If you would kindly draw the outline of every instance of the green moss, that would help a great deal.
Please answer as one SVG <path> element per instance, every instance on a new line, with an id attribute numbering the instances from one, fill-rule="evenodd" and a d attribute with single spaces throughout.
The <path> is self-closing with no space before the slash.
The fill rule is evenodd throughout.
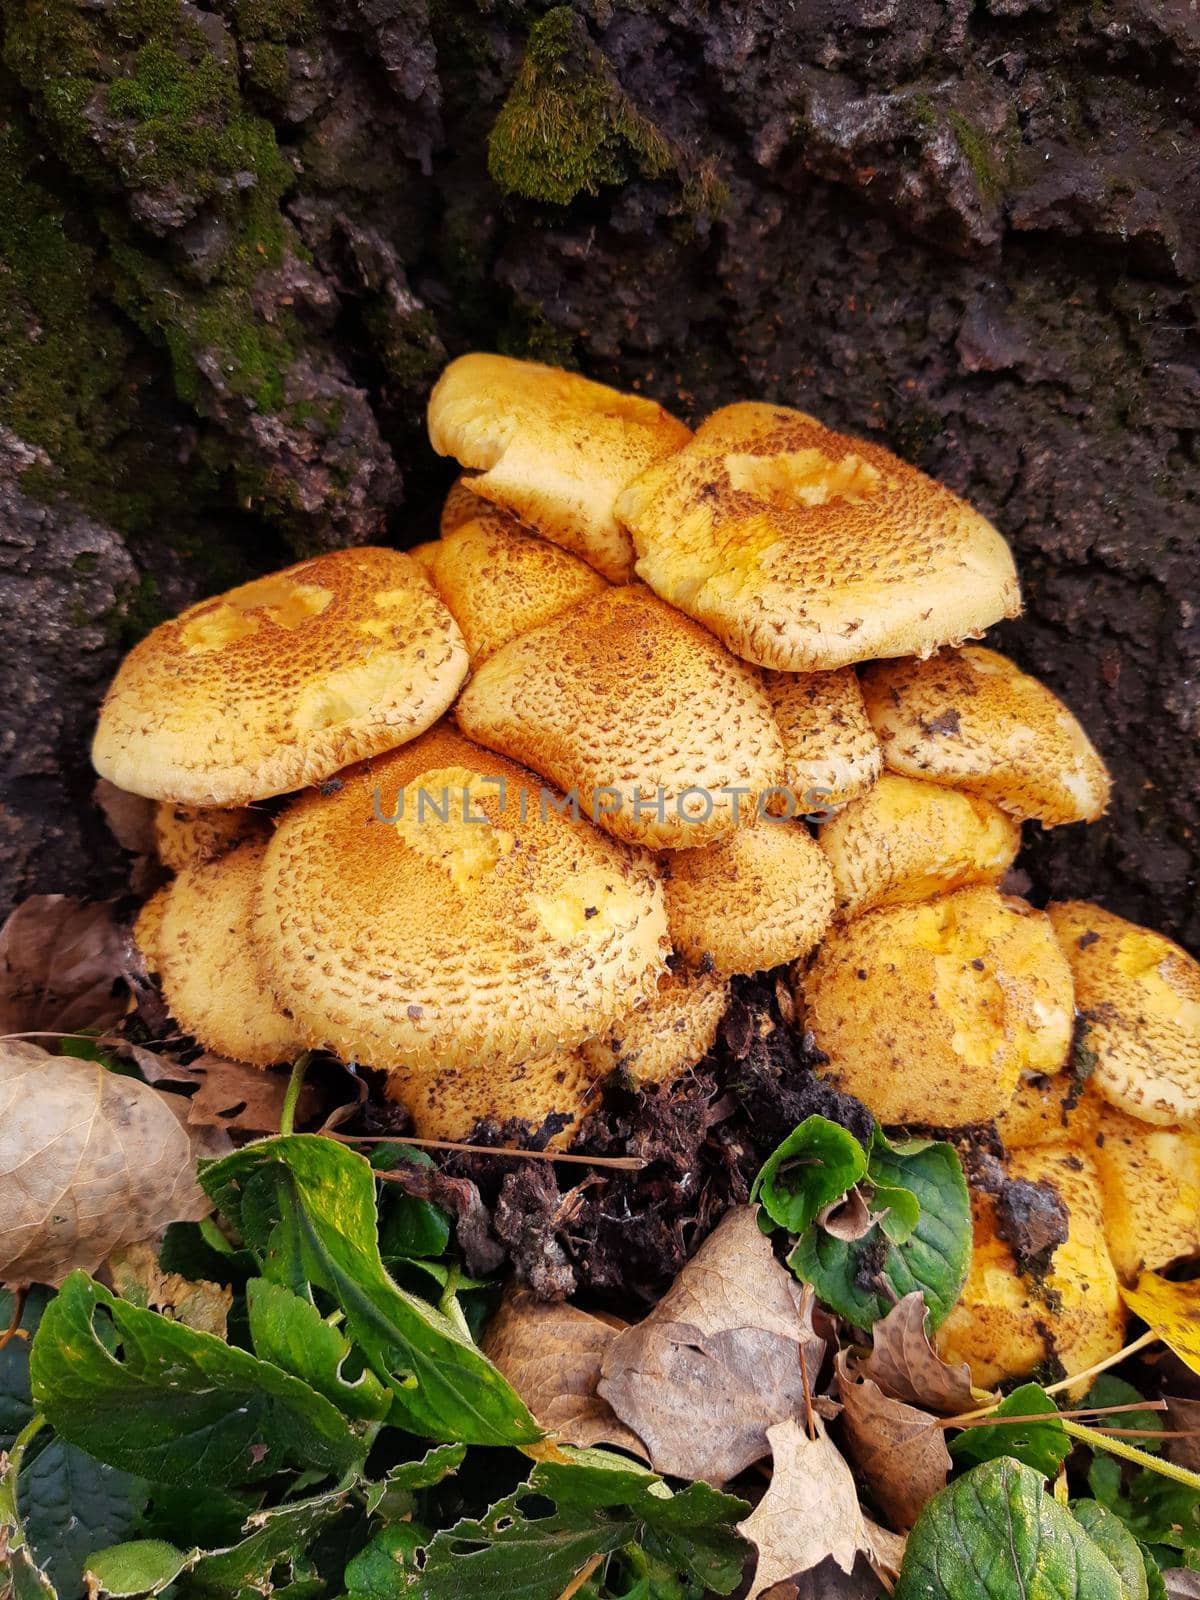
<path id="1" fill-rule="evenodd" d="M 299 42 L 309 37 L 315 30 L 318 19 L 316 7 L 311 0 L 235 0 L 233 15 L 235 29 L 242 39 L 262 40 L 280 44 Z"/>
<path id="2" fill-rule="evenodd" d="M 721 214 L 729 198 L 730 192 L 728 183 L 720 177 L 716 164 L 711 158 L 705 158 L 699 165 L 696 171 L 683 184 L 683 202 L 687 211 L 694 215 L 716 220 Z"/>
<path id="3" fill-rule="evenodd" d="M 530 359 L 569 369 L 577 369 L 578 363 L 573 337 L 553 325 L 546 316 L 541 306 L 519 301 L 513 305 L 506 320 L 496 331 L 496 348 L 500 353 L 523 359 Z"/>
<path id="4" fill-rule="evenodd" d="M 286 97 L 290 82 L 290 67 L 287 46 L 270 41 L 258 41 L 250 43 L 246 75 L 248 83 L 272 102 L 282 102 Z"/>
<path id="5" fill-rule="evenodd" d="M 492 179 L 503 192 L 566 206 L 581 193 L 597 194 L 602 186 L 623 182 L 635 172 L 658 178 L 676 165 L 673 149 L 653 123 L 640 114 L 613 79 L 600 55 L 589 43 L 581 19 L 566 5 L 548 12 L 531 30 L 524 60 L 488 138 L 488 167 Z"/>
<path id="6" fill-rule="evenodd" d="M 105 630 L 112 642 L 127 650 L 167 618 L 167 614 L 160 597 L 157 581 L 151 575 L 144 575 L 134 584 L 123 590 L 104 619 Z"/>
<path id="7" fill-rule="evenodd" d="M 912 105 L 914 118 L 918 125 L 928 131 L 936 128 L 938 121 L 937 111 L 933 103 L 927 96 L 920 95 L 913 98 Z"/>
<path id="8" fill-rule="evenodd" d="M 947 114 L 947 120 L 958 144 L 970 167 L 982 194 L 990 199 L 998 197 L 1003 187 L 1001 169 L 994 161 L 987 137 L 956 109 L 950 108 Z"/>

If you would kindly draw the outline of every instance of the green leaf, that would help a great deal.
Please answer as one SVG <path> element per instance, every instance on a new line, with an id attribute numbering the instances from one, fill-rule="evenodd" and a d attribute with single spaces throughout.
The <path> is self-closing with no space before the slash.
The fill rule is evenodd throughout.
<path id="1" fill-rule="evenodd" d="M 8 1558 L 0 1569 L 0 1580 L 4 1580 L 0 1593 L 7 1600 L 57 1600 L 56 1591 L 48 1575 L 37 1562 L 28 1545 L 18 1508 L 19 1476 L 28 1444 L 41 1425 L 40 1419 L 31 1422 L 0 1461 L 0 1552 Z"/>
<path id="2" fill-rule="evenodd" d="M 962 1289 L 970 1262 L 972 1238 L 969 1198 L 961 1166 L 953 1147 L 946 1143 L 915 1141 L 893 1147 L 881 1141 L 872 1154 L 872 1168 L 882 1186 L 909 1190 L 919 1203 L 919 1216 L 912 1234 L 901 1243 L 894 1243 L 878 1223 L 861 1239 L 848 1244 L 814 1227 L 801 1236 L 787 1262 L 799 1278 L 812 1283 L 819 1298 L 856 1326 L 866 1329 L 890 1310 L 895 1301 L 914 1291 L 923 1291 L 932 1327 L 937 1327 L 951 1311 Z"/>
<path id="3" fill-rule="evenodd" d="M 1126 1486 L 1120 1464 L 1107 1456 L 1117 1470 L 1102 1466 L 1098 1456 L 1089 1471 L 1088 1482 L 1095 1499 L 1120 1518 L 1136 1538 L 1149 1545 L 1164 1545 L 1176 1550 L 1200 1549 L 1200 1494 L 1145 1467 L 1130 1475 Z"/>
<path id="4" fill-rule="evenodd" d="M 403 1522 L 382 1528 L 345 1567 L 345 1587 L 352 1600 L 392 1600 L 402 1579 L 397 1569 L 412 1561 L 418 1549 L 430 1539 L 429 1531 L 416 1522 Z"/>
<path id="5" fill-rule="evenodd" d="M 44 1314 L 31 1353 L 32 1390 L 37 1403 L 60 1435 L 110 1465 L 163 1481 L 228 1486 L 268 1476 L 287 1460 L 340 1474 L 361 1459 L 366 1445 L 334 1407 L 300 1379 L 215 1337 L 122 1302 L 82 1272 L 71 1273 Z M 108 1348 L 115 1337 L 119 1355 Z"/>
<path id="6" fill-rule="evenodd" d="M 36 1455 L 27 1460 L 20 1475 L 18 1497 L 29 1543 L 36 1557 L 60 1592 L 68 1596 L 82 1592 L 82 1575 L 87 1558 L 93 1549 L 131 1535 L 148 1499 L 148 1487 L 143 1480 L 98 1461 L 62 1438 L 54 1437 Z"/>
<path id="7" fill-rule="evenodd" d="M 1080 1406 L 1091 1408 L 1099 1408 L 1135 1404 L 1144 1400 L 1144 1396 L 1130 1383 L 1109 1373 L 1098 1376 Z M 1108 1419 L 1112 1424 L 1131 1429 L 1155 1432 L 1161 1432 L 1163 1424 L 1162 1413 L 1148 1408 L 1130 1412 Z M 1138 1447 L 1150 1454 L 1158 1454 L 1162 1448 L 1161 1440 L 1142 1438 L 1137 1441 Z"/>
<path id="8" fill-rule="evenodd" d="M 190 1567 L 199 1551 L 184 1552 L 169 1542 L 158 1540 L 138 1540 L 119 1544 L 96 1552 L 87 1564 L 98 1591 L 116 1597 L 157 1595 Z"/>
<path id="9" fill-rule="evenodd" d="M 1124 1586 L 1127 1600 L 1149 1600 L 1149 1587 L 1145 1559 L 1138 1542 L 1114 1514 L 1095 1500 L 1083 1499 L 1071 1502 L 1072 1513 L 1116 1569 Z"/>
<path id="10" fill-rule="evenodd" d="M 908 1541 L 894 1600 L 1011 1600 L 1124 1600 L 1121 1579 L 1116 1569 L 1076 1519 L 1047 1493 L 1039 1472 L 1004 1457 L 979 1466 L 935 1495 L 922 1511 Z"/>
<path id="11" fill-rule="evenodd" d="M 506 1600 L 556 1600 L 594 1556 L 608 1555 L 628 1545 L 644 1546 L 647 1558 L 681 1579 L 722 1595 L 737 1587 L 749 1547 L 733 1526 L 750 1509 L 741 1501 L 697 1482 L 673 1496 L 657 1475 L 601 1450 L 563 1451 L 565 1459 L 536 1465 L 527 1484 L 489 1509 L 481 1520 L 467 1519 L 435 1535 L 417 1552 L 403 1555 L 391 1594 L 419 1594 L 422 1600 L 464 1600 L 503 1595 Z M 554 1508 L 542 1515 L 544 1501 Z"/>
<path id="12" fill-rule="evenodd" d="M 893 1185 L 877 1183 L 872 1182 L 873 1186 L 870 1195 L 870 1207 L 872 1211 L 884 1213 L 880 1220 L 880 1226 L 883 1232 L 893 1244 L 902 1244 L 908 1240 L 915 1230 L 920 1218 L 920 1206 L 918 1198 L 911 1190 Z"/>
<path id="13" fill-rule="evenodd" d="M 336 1328 L 325 1322 L 311 1300 L 294 1295 L 286 1286 L 255 1277 L 246 1287 L 250 1334 L 257 1356 L 303 1379 L 347 1415 L 358 1419 L 381 1420 L 388 1415 L 393 1395 L 370 1371 L 363 1368 L 349 1340 Z M 344 1369 L 358 1365 L 356 1376 L 346 1377 Z"/>
<path id="14" fill-rule="evenodd" d="M 445 1210 L 432 1202 L 408 1195 L 394 1185 L 386 1185 L 381 1207 L 379 1238 L 381 1254 L 385 1260 L 441 1257 L 448 1249 L 451 1237 L 451 1220 Z M 376 1145 L 371 1152 L 371 1165 L 377 1170 L 390 1171 L 403 1164 L 432 1169 L 434 1162 L 426 1152 L 401 1144 Z"/>
<path id="15" fill-rule="evenodd" d="M 395 1397 L 388 1421 L 430 1439 L 492 1445 L 528 1443 L 542 1436 L 540 1428 L 510 1385 L 456 1324 L 441 1311 L 401 1289 L 387 1273 L 379 1252 L 375 1184 L 368 1162 L 344 1145 L 313 1135 L 291 1135 L 256 1142 L 202 1169 L 201 1183 L 254 1250 L 265 1250 L 264 1275 L 297 1291 L 296 1273 L 332 1295 L 345 1314 L 345 1328 L 378 1378 L 392 1388 Z M 253 1215 L 242 1201 L 253 1179 L 266 1171 L 274 1175 L 278 1205 L 273 1213 L 258 1190 Z"/>
<path id="16" fill-rule="evenodd" d="M 364 1485 L 367 1511 L 372 1514 L 379 1510 L 386 1521 L 393 1515 L 402 1515 L 411 1508 L 411 1498 L 416 1491 L 434 1486 L 459 1469 L 466 1452 L 466 1446 L 447 1444 L 433 1447 L 423 1458 L 399 1464 L 391 1469 L 384 1479 Z"/>
<path id="17" fill-rule="evenodd" d="M 1054 1400 L 1037 1383 L 1027 1383 L 1019 1387 L 1004 1399 L 993 1414 L 996 1418 L 1037 1415 L 1046 1416 L 1045 1422 L 1010 1425 L 981 1424 L 965 1429 L 952 1440 L 949 1446 L 951 1457 L 957 1465 L 973 1465 L 1008 1455 L 1040 1472 L 1046 1478 L 1054 1477 L 1072 1449 L 1072 1442 L 1062 1426 Z"/>
<path id="18" fill-rule="evenodd" d="M 36 1330 L 45 1307 L 52 1297 L 52 1291 L 42 1286 L 35 1286 L 28 1291 L 19 1326 L 21 1331 L 14 1334 L 0 1351 L 0 1449 L 8 1449 L 15 1438 L 31 1419 L 33 1412 L 29 1382 L 29 1362 L 30 1342 Z M 15 1307 L 15 1298 L 9 1290 L 0 1289 L 0 1328 L 9 1328 Z"/>
<path id="19" fill-rule="evenodd" d="M 798 1235 L 808 1228 L 824 1208 L 840 1198 L 867 1173 L 867 1156 L 857 1139 L 840 1125 L 815 1114 L 797 1126 L 767 1159 L 755 1179 L 750 1199 L 759 1201 L 773 1221 Z"/>
<path id="20" fill-rule="evenodd" d="M 176 1273 L 192 1281 L 209 1281 L 241 1291 L 250 1277 L 255 1275 L 257 1267 L 251 1252 L 236 1249 L 225 1240 L 209 1219 L 207 1223 L 177 1222 L 168 1225 L 159 1254 L 160 1265 L 164 1273 Z"/>

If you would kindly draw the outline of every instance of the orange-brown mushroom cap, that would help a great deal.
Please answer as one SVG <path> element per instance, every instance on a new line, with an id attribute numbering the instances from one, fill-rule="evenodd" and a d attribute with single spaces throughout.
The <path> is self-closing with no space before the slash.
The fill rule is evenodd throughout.
<path id="1" fill-rule="evenodd" d="M 468 736 L 533 768 L 566 792 L 576 791 L 582 812 L 619 839 L 656 848 L 692 847 L 726 835 L 754 815 L 758 795 L 779 782 L 783 748 L 759 677 L 696 624 L 677 613 L 640 586 L 606 589 L 560 619 L 511 642 L 479 668 L 456 706 L 457 721 Z"/>
<path id="2" fill-rule="evenodd" d="M 829 672 L 795 673 L 764 671 L 763 680 L 782 739 L 785 753 L 785 784 L 794 795 L 793 815 L 817 813 L 842 806 L 869 790 L 882 773 L 882 750 L 867 717 L 858 678 L 851 668 Z M 784 815 L 784 805 L 778 801 L 770 809 Z"/>
<path id="3" fill-rule="evenodd" d="M 1150 1126 L 1106 1104 L 1101 1113 L 1089 1147 L 1099 1173 L 1107 1244 L 1117 1272 L 1126 1283 L 1135 1283 L 1142 1270 L 1159 1271 L 1179 1260 L 1200 1256 L 1200 1135 L 1193 1131 Z"/>
<path id="4" fill-rule="evenodd" d="M 919 654 L 978 633 L 1021 607 L 1013 556 L 999 532 L 949 490 L 875 444 L 838 434 L 804 413 L 765 403 L 739 403 L 713 413 L 678 453 L 645 471 L 617 500 L 617 515 L 630 531 L 638 556 L 636 571 L 656 592 L 712 629 L 737 654 L 760 665 L 793 671 L 828 670 L 875 657 Z"/>
<path id="5" fill-rule="evenodd" d="M 943 651 L 931 659 L 876 663 L 864 671 L 862 681 L 868 714 L 883 747 L 885 765 L 894 772 L 958 787 L 986 797 L 1020 820 L 1036 818 L 1046 826 L 1098 819 L 1107 805 L 1111 783 L 1106 768 L 1077 720 L 1049 689 L 998 652 L 975 646 Z"/>
<path id="6" fill-rule="evenodd" d="M 714 974 L 696 974 L 683 970 L 670 971 L 659 979 L 657 991 L 647 1002 L 617 1018 L 605 1033 L 580 1045 L 580 1053 L 599 1076 L 621 1069 L 638 1087 L 668 1082 L 697 1063 L 712 1046 L 729 998 L 729 981 Z"/>
<path id="7" fill-rule="evenodd" d="M 389 1074 L 386 1083 L 387 1098 L 403 1104 L 412 1118 L 414 1136 L 420 1139 L 466 1141 L 480 1122 L 506 1123 L 516 1119 L 528 1125 L 529 1133 L 537 1135 L 551 1115 L 564 1121 L 546 1139 L 544 1148 L 566 1149 L 578 1135 L 581 1123 L 600 1102 L 598 1074 L 579 1051 L 565 1051 L 533 1061 L 507 1065 L 473 1063 L 461 1066 Z"/>
<path id="8" fill-rule="evenodd" d="M 306 794 L 282 815 L 268 851 L 257 926 L 264 962 L 276 994 L 305 1029 L 308 1041 L 370 1066 L 388 1069 L 531 1061 L 578 1044 L 653 989 L 669 948 L 661 887 L 650 863 L 548 804 L 530 774 L 441 725 L 399 751 L 348 772 L 337 794 Z"/>
<path id="9" fill-rule="evenodd" d="M 154 806 L 153 825 L 157 854 L 163 865 L 173 872 L 189 865 L 211 861 L 224 854 L 247 838 L 266 838 L 271 828 L 270 818 L 264 811 L 248 807 L 225 809 L 204 808 L 160 802 Z"/>
<path id="10" fill-rule="evenodd" d="M 448 365 L 431 394 L 428 413 L 430 441 L 439 454 L 453 456 L 471 471 L 470 491 L 503 507 L 546 538 L 576 554 L 613 582 L 626 581 L 632 569 L 634 549 L 612 510 L 618 492 L 648 466 L 673 452 L 691 436 L 689 430 L 654 401 L 623 393 L 560 369 L 492 354 L 471 353 Z"/>
<path id="11" fill-rule="evenodd" d="M 92 757 L 100 774 L 133 793 L 198 806 L 239 806 L 325 779 L 347 764 L 398 746 L 430 726 L 451 703 L 469 667 L 460 631 L 417 563 L 405 554 L 387 549 L 357 548 L 327 553 L 199 604 L 157 628 L 124 659 L 102 707 Z"/>

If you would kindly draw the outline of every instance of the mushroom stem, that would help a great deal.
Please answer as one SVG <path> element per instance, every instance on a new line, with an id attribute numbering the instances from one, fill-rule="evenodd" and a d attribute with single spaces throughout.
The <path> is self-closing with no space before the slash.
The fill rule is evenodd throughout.
<path id="1" fill-rule="evenodd" d="M 311 1057 L 311 1052 L 305 1050 L 296 1059 L 293 1065 L 281 1111 L 279 1131 L 281 1135 L 289 1135 L 293 1133 L 296 1112 L 306 1073 Z"/>

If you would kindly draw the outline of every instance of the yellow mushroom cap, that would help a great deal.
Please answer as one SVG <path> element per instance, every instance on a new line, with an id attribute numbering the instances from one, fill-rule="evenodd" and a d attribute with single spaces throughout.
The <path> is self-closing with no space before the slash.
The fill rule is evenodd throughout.
<path id="1" fill-rule="evenodd" d="M 578 555 L 613 582 L 626 581 L 632 571 L 633 549 L 628 535 L 617 521 L 612 507 L 619 491 L 643 471 L 688 441 L 691 432 L 655 402 L 621 392 L 560 369 L 492 354 L 472 353 L 450 363 L 436 384 L 428 406 L 430 442 L 439 454 L 453 456 L 473 473 L 469 480 L 470 491 L 505 508 L 544 537 Z"/>
<path id="2" fill-rule="evenodd" d="M 429 568 L 431 578 L 462 632 L 473 667 L 477 667 L 509 641 L 556 619 L 585 599 L 609 587 L 591 567 L 563 549 L 522 530 L 509 520 L 477 518 L 463 521 L 435 545 Z"/>
<path id="3" fill-rule="evenodd" d="M 822 937 L 833 915 L 833 877 L 818 844 L 801 823 L 765 818 L 752 827 L 740 829 L 729 838 L 705 847 L 674 852 L 664 862 L 668 924 L 675 949 L 693 966 L 710 965 L 719 975 L 746 974 L 780 965 L 808 954 Z"/>
<path id="4" fill-rule="evenodd" d="M 565 791 L 577 791 L 581 809 L 615 837 L 656 848 L 694 847 L 733 832 L 740 820 L 752 819 L 759 794 L 780 781 L 783 749 L 760 678 L 702 629 L 639 586 L 606 589 L 562 618 L 509 643 L 480 667 L 455 707 L 459 725 L 468 736 L 533 768 Z"/>
<path id="5" fill-rule="evenodd" d="M 691 443 L 646 472 L 617 499 L 617 514 L 633 535 L 639 575 L 659 594 L 709 627 L 736 653 L 760 665 L 793 671 L 828 670 L 875 657 L 920 654 L 977 633 L 1021 608 L 1012 556 L 1001 534 L 953 493 L 876 444 L 838 434 L 806 414 L 780 406 L 747 402 L 720 409 L 702 424 Z"/>
<path id="6" fill-rule="evenodd" d="M 1047 912 L 1074 975 L 1077 1005 L 1088 1023 L 1083 1043 L 1097 1056 L 1092 1080 L 1104 1099 L 1142 1121 L 1161 1126 L 1200 1127 L 1200 963 L 1167 938 L 1083 901 L 1052 903 Z"/>
<path id="7" fill-rule="evenodd" d="M 425 574 L 432 579 L 433 567 L 438 553 L 441 547 L 440 539 L 433 539 L 422 543 L 409 549 L 405 552 L 411 559 L 415 561 Z"/>
<path id="8" fill-rule="evenodd" d="M 124 659 L 102 707 L 92 754 L 97 771 L 126 790 L 158 799 L 202 806 L 236 806 L 318 782 L 350 763 L 402 744 L 430 726 L 451 703 L 469 667 L 461 632 L 417 564 L 407 555 L 387 549 L 357 548 L 327 553 L 199 604 L 154 630 Z"/>
<path id="9" fill-rule="evenodd" d="M 1020 825 L 987 800 L 932 783 L 885 774 L 871 790 L 821 826 L 818 837 L 833 869 L 839 915 L 855 915 L 878 905 L 917 901 L 973 884 L 998 883 L 1014 859 L 1021 845 Z"/>
<path id="10" fill-rule="evenodd" d="M 653 990 L 669 949 L 661 886 L 648 861 L 547 804 L 528 773 L 441 725 L 406 747 L 347 773 L 337 794 L 305 794 L 282 815 L 268 850 L 257 927 L 265 964 L 277 996 L 304 1027 L 309 1041 L 375 1068 L 461 1066 L 483 1059 L 514 1064 L 575 1046 Z"/>
<path id="11" fill-rule="evenodd" d="M 494 527 L 511 531 L 529 533 L 533 531 L 523 525 L 517 517 L 503 507 L 472 491 L 470 480 L 461 475 L 454 483 L 448 493 L 441 512 L 439 528 L 443 538 L 468 522 L 482 520 Z"/>
<path id="12" fill-rule="evenodd" d="M 599 1077 L 623 1069 L 638 1086 L 666 1083 L 694 1065 L 711 1049 L 728 1002 L 729 982 L 715 974 L 703 975 L 680 970 L 662 975 L 655 995 L 642 1005 L 617 1018 L 606 1033 L 580 1045 L 580 1052 Z"/>
<path id="13" fill-rule="evenodd" d="M 764 671 L 763 680 L 782 739 L 785 755 L 785 783 L 795 797 L 794 814 L 805 814 L 840 806 L 869 790 L 882 772 L 882 751 L 866 714 L 858 678 L 851 668 L 828 672 L 797 673 Z M 778 813 L 784 812 L 783 803 L 771 806 Z"/>
<path id="14" fill-rule="evenodd" d="M 291 1060 L 306 1046 L 297 1025 L 277 1006 L 263 973 L 254 932 L 254 913 L 267 846 L 266 840 L 249 840 L 214 861 L 186 866 L 144 906 L 135 928 L 135 940 L 149 969 L 158 973 L 166 1003 L 179 1024 L 211 1052 L 260 1066 Z"/>
<path id="15" fill-rule="evenodd" d="M 1064 1065 L 1071 1042 L 1074 1010 L 1071 974 L 1044 913 L 990 888 L 973 887 L 917 904 L 882 907 L 831 928 L 803 980 L 806 1020 L 829 1063 L 822 1073 L 860 1100 L 885 1124 L 914 1123 L 947 1127 L 993 1120 L 1012 1099 L 1022 1071 L 1054 1073 Z"/>
<path id="16" fill-rule="evenodd" d="M 221 809 L 194 807 L 159 801 L 154 808 L 153 825 L 157 852 L 161 863 L 171 871 L 178 871 L 187 866 L 211 861 L 224 854 L 244 840 L 254 837 L 265 838 L 270 830 L 270 819 L 265 813 L 248 807 Z"/>
<path id="17" fill-rule="evenodd" d="M 1106 1247 L 1096 1169 L 1091 1160 L 1067 1143 L 1020 1151 L 1008 1160 L 1008 1177 L 1053 1184 L 1069 1211 L 1067 1239 L 1054 1251 L 1043 1289 L 1019 1273 L 1008 1244 L 997 1234 L 995 1200 L 988 1194 L 973 1194 L 974 1238 L 972 1263 L 963 1293 L 939 1331 L 936 1345 L 945 1362 L 967 1362 L 975 1384 L 989 1388 L 1007 1379 L 1027 1376 L 1047 1358 L 1057 1358 L 1068 1377 L 1121 1350 L 1124 1338 L 1125 1314 L 1116 1275 Z"/>
<path id="18" fill-rule="evenodd" d="M 1151 1126 L 1105 1105 L 1089 1145 L 1100 1177 L 1107 1245 L 1118 1274 L 1127 1282 L 1134 1283 L 1142 1270 L 1160 1270 L 1180 1259 L 1200 1255 L 1200 1133 Z"/>
<path id="19" fill-rule="evenodd" d="M 599 1103 L 598 1075 L 578 1051 L 564 1051 L 536 1060 L 513 1065 L 473 1064 L 427 1071 L 389 1074 L 384 1088 L 388 1098 L 404 1105 L 412 1117 L 414 1136 L 423 1139 L 466 1141 L 480 1121 L 492 1120 L 502 1124 L 516 1118 L 525 1121 L 535 1134 L 548 1116 L 556 1113 L 568 1117 L 566 1125 L 546 1141 L 546 1149 L 566 1149 L 577 1136 L 582 1122 Z"/>
<path id="20" fill-rule="evenodd" d="M 1048 688 L 993 650 L 972 646 L 941 652 L 931 659 L 876 663 L 864 671 L 862 682 L 867 711 L 883 747 L 885 765 L 892 771 L 959 787 L 989 799 L 1020 820 L 1035 818 L 1047 826 L 1098 819 L 1109 801 L 1110 781 L 1106 768 L 1076 719 Z"/>
<path id="21" fill-rule="evenodd" d="M 1080 1083 L 1068 1070 L 1051 1075 L 1023 1074 L 1012 1099 L 996 1117 L 995 1125 L 1005 1149 L 1010 1151 L 1065 1141 L 1088 1148 L 1097 1126 L 1103 1103 L 1093 1089 Z"/>

